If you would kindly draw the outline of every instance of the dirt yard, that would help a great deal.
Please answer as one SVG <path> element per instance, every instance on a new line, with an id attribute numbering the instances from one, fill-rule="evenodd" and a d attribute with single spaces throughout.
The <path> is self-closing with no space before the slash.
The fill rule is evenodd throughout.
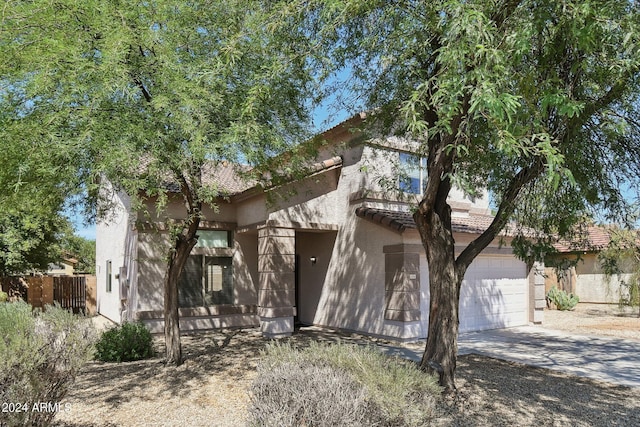
<path id="1" fill-rule="evenodd" d="M 70 411 L 57 414 L 56 423 L 58 427 L 137 426 L 241 426 L 246 424 L 249 399 L 248 391 L 262 350 L 267 343 L 256 330 L 209 332 L 183 337 L 184 365 L 177 367 L 165 366 L 160 356 L 149 360 L 123 364 L 91 362 L 79 377 L 66 402 L 70 402 Z M 459 357 L 457 379 L 459 394 L 442 402 L 437 426 L 640 426 L 640 390 L 598 382 L 551 371 L 474 355 Z M 615 336 L 640 340 L 640 319 L 630 314 L 603 307 L 580 306 L 573 312 L 546 311 L 544 327 L 576 331 L 576 333 Z M 315 330 L 299 333 L 289 339 L 297 345 L 303 345 L 310 340 L 360 342 L 370 340 L 362 335 Z M 159 337 L 156 343 L 157 349 L 162 355 L 163 346 Z"/>
<path id="2" fill-rule="evenodd" d="M 545 311 L 543 327 L 550 329 L 569 331 L 579 334 L 610 336 L 629 339 L 640 340 L 640 317 L 638 317 L 638 308 L 620 307 L 616 305 L 594 304 L 579 304 L 574 311 L 563 311 L 549 310 Z"/>

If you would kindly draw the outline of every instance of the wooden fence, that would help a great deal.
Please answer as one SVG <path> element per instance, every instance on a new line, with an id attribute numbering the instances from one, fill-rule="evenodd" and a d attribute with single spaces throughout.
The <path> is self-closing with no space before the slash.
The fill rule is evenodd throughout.
<path id="1" fill-rule="evenodd" d="M 96 276 L 30 276 L 28 277 L 9 277 L 0 279 L 3 291 L 8 293 L 10 299 L 23 299 L 36 308 L 44 309 L 46 305 L 51 305 L 56 301 L 61 307 L 77 313 L 85 313 L 91 315 L 96 313 Z"/>
<path id="2" fill-rule="evenodd" d="M 85 312 L 86 306 L 86 278 L 83 276 L 61 276 L 53 278 L 53 298 L 55 302 L 59 303 L 61 307 L 72 311 L 75 313 Z"/>

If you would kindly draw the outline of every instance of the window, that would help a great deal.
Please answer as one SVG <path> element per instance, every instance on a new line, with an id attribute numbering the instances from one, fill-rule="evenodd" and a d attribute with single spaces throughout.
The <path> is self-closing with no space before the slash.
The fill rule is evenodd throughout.
<path id="1" fill-rule="evenodd" d="M 106 264 L 106 292 L 112 292 L 112 261 L 107 259 Z"/>
<path id="2" fill-rule="evenodd" d="M 180 307 L 185 308 L 200 307 L 214 305 L 233 304 L 233 265 L 232 261 L 233 251 L 232 231 L 228 230 L 201 230 L 197 232 L 198 240 L 187 261 L 179 280 L 178 302 Z"/>
<path id="3" fill-rule="evenodd" d="M 195 247 L 198 248 L 226 248 L 230 247 L 231 240 L 230 236 L 231 232 L 226 230 L 201 230 L 197 232 L 198 240 Z"/>
<path id="4" fill-rule="evenodd" d="M 408 153 L 399 153 L 399 179 L 398 188 L 402 191 L 414 194 L 420 194 L 424 191 L 426 175 L 424 172 L 426 165 L 425 159 Z"/>
<path id="5" fill-rule="evenodd" d="M 233 270 L 231 257 L 226 257 L 199 255 L 190 255 L 186 263 L 183 271 L 179 279 L 179 306 L 185 308 L 225 304 L 233 304 Z"/>

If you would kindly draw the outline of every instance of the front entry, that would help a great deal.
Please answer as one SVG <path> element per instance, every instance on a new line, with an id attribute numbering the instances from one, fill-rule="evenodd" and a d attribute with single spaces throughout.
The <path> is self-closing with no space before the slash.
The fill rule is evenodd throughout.
<path id="1" fill-rule="evenodd" d="M 306 325 L 318 324 L 318 320 L 323 309 L 322 300 L 325 296 L 326 284 L 328 277 L 329 267 L 332 260 L 337 231 L 296 231 L 296 309 L 297 314 L 296 319 L 299 324 Z"/>

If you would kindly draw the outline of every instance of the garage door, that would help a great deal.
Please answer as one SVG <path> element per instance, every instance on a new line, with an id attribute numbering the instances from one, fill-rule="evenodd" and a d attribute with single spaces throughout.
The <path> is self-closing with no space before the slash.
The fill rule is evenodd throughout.
<path id="1" fill-rule="evenodd" d="M 464 332 L 526 325 L 528 321 L 528 281 L 525 263 L 510 256 L 480 256 L 469 267 L 462 285 L 460 303 L 460 332 Z"/>

